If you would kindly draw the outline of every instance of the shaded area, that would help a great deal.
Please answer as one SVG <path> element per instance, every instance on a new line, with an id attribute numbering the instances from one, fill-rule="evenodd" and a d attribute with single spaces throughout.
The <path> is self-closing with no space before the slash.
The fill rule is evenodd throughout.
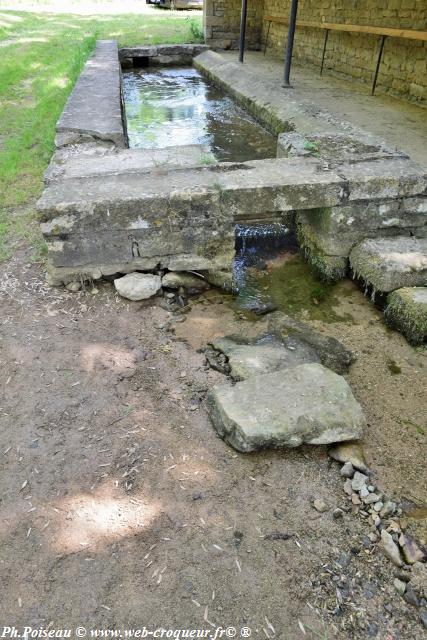
<path id="1" fill-rule="evenodd" d="M 304 313 L 311 319 L 327 322 L 352 322 L 352 316 L 347 313 L 342 314 L 336 311 L 340 298 L 348 296 L 350 292 L 344 283 L 326 283 L 318 279 L 300 254 L 294 233 L 284 225 L 270 224 L 252 226 L 238 225 L 236 229 L 236 255 L 233 266 L 235 283 L 238 293 L 234 305 L 244 311 L 254 312 L 258 314 L 277 309 L 294 316 Z"/>

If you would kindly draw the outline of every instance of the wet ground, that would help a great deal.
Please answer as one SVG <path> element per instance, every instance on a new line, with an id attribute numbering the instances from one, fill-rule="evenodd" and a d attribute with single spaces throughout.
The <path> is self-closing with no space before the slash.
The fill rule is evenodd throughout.
<path id="1" fill-rule="evenodd" d="M 318 320 L 328 323 L 340 321 L 345 322 L 353 322 L 352 317 L 347 313 L 340 315 L 336 310 L 339 300 L 349 295 L 347 288 L 340 283 L 327 283 L 318 279 L 300 253 L 295 235 L 292 230 L 283 225 L 268 224 L 253 226 L 237 226 L 237 249 L 233 267 L 237 294 L 232 306 L 247 313 L 247 319 L 253 319 L 257 315 L 277 309 L 293 316 L 303 314 L 308 315 L 311 320 Z"/>
<path id="2" fill-rule="evenodd" d="M 276 138 L 269 133 L 231 99 L 204 79 L 198 71 L 192 67 L 156 68 L 133 69 L 123 72 L 123 87 L 130 148 L 160 148 L 196 144 L 203 144 L 208 146 L 219 161 L 243 161 L 276 157 Z"/>

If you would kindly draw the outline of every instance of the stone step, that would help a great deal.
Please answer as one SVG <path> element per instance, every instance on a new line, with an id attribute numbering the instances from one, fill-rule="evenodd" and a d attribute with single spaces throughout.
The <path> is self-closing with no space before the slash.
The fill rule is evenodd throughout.
<path id="1" fill-rule="evenodd" d="M 365 420 L 362 410 L 345 379 L 318 363 L 300 365 L 293 368 L 251 377 L 233 386 L 226 384 L 215 386 L 208 395 L 208 407 L 211 419 L 220 436 L 239 451 L 248 452 L 264 448 L 295 447 L 303 443 L 316 444 L 325 444 L 361 438 L 365 424 Z"/>
<path id="2" fill-rule="evenodd" d="M 120 173 L 138 173 L 143 174 L 149 172 L 159 175 L 164 175 L 168 171 L 185 167 L 192 168 L 214 165 L 218 162 L 207 145 L 189 145 L 178 147 L 168 147 L 161 149 L 146 149 L 106 150 L 98 145 L 82 152 L 79 147 L 61 149 L 56 152 L 44 176 L 45 183 L 48 184 L 54 181 L 114 175 Z"/>
<path id="3" fill-rule="evenodd" d="M 373 292 L 383 292 L 387 293 L 405 287 L 422 287 L 427 285 L 427 238 L 420 238 L 399 236 L 394 238 L 387 238 L 367 239 L 355 246 L 350 253 L 350 265 L 355 275 L 373 288 Z"/>
<path id="4" fill-rule="evenodd" d="M 398 289 L 389 294 L 385 311 L 385 316 L 388 323 L 400 331 L 410 343 L 415 345 L 420 344 L 427 340 L 427 287 L 409 287 Z"/>

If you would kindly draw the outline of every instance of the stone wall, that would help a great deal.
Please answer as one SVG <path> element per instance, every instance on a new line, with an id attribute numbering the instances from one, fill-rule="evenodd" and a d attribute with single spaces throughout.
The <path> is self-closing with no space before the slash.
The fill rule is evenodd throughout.
<path id="1" fill-rule="evenodd" d="M 320 21 L 421 30 L 427 30 L 427 0 L 304 0 L 299 3 L 298 19 L 314 22 Z M 376 91 L 388 93 L 427 105 L 427 42 L 395 38 L 387 38 Z M 325 66 L 326 71 L 342 75 L 370 85 L 375 68 L 381 37 L 367 34 L 350 34 L 330 31 Z M 241 0 L 206 0 L 206 30 L 207 44 L 214 48 L 236 48 L 238 41 Z M 289 17 L 290 0 L 248 0 L 250 18 L 248 22 L 249 32 L 247 42 L 248 48 L 258 48 L 265 43 L 268 25 L 261 16 L 269 15 Z M 324 31 L 311 28 L 298 28 L 296 32 L 294 54 L 296 60 L 320 67 L 324 37 Z M 287 33 L 287 25 L 272 23 L 269 36 L 268 52 L 283 56 Z"/>
<path id="2" fill-rule="evenodd" d="M 241 0 L 205 0 L 204 13 L 204 29 L 206 44 L 213 49 L 238 49 L 239 41 L 241 6 Z M 249 0 L 248 7 L 246 41 L 249 48 L 256 49 L 260 47 L 263 9 L 263 0 Z"/>

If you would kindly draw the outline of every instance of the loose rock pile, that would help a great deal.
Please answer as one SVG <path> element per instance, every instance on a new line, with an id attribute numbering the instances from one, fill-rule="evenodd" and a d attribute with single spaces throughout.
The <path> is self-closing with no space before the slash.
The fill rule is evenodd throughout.
<path id="1" fill-rule="evenodd" d="M 360 444 L 356 443 L 335 446 L 329 450 L 329 456 L 343 464 L 340 471 L 341 475 L 345 478 L 344 491 L 351 506 L 351 511 L 363 518 L 370 528 L 368 536 L 371 545 L 376 546 L 397 568 L 394 581 L 394 586 L 397 592 L 410 604 L 419 608 L 420 621 L 427 628 L 427 551 L 403 530 L 400 520 L 403 512 L 400 504 L 392 500 L 372 482 L 363 454 L 363 450 Z"/>
<path id="2" fill-rule="evenodd" d="M 154 296 L 163 288 L 173 290 L 183 290 L 190 295 L 194 295 L 210 288 L 209 283 L 199 276 L 184 272 L 167 272 L 163 276 L 146 273 L 134 272 L 113 280 L 115 287 L 119 294 L 123 297 L 133 301 L 139 301 L 148 299 Z"/>

